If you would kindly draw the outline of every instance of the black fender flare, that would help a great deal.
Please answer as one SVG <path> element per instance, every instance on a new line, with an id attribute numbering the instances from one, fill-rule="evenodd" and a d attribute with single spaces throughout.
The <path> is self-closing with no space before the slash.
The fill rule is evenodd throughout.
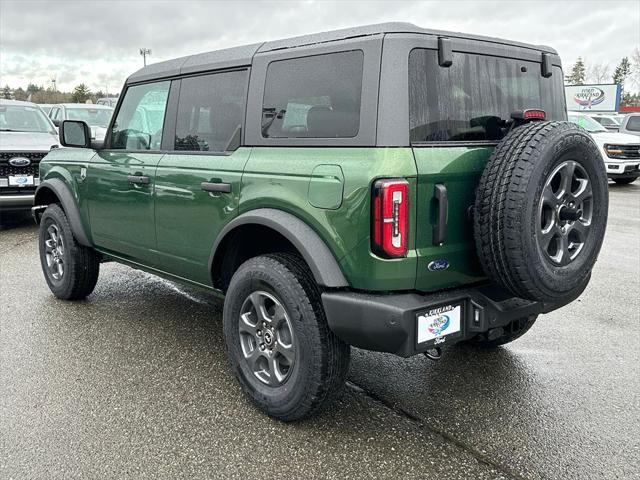
<path id="1" fill-rule="evenodd" d="M 309 226 L 299 218 L 282 210 L 267 208 L 261 208 L 242 213 L 224 226 L 214 243 L 209 260 L 209 270 L 212 271 L 213 263 L 218 249 L 225 237 L 238 227 L 249 224 L 255 224 L 265 226 L 274 230 L 289 240 L 300 253 L 310 269 L 317 283 L 322 286 L 336 288 L 349 286 L 334 256 L 320 236 Z"/>
<path id="2" fill-rule="evenodd" d="M 58 178 L 44 180 L 36 190 L 34 198 L 34 210 L 42 205 L 43 192 L 49 190 L 53 192 L 60 201 L 62 209 L 64 210 L 72 230 L 73 236 L 79 244 L 89 247 L 93 246 L 85 232 L 78 207 L 73 195 L 70 189 L 64 181 Z"/>

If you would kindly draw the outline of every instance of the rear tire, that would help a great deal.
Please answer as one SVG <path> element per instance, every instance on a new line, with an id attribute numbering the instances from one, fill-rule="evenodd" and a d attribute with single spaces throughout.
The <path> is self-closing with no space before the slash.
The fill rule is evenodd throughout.
<path id="1" fill-rule="evenodd" d="M 328 327 L 318 287 L 306 264 L 297 256 L 290 254 L 270 254 L 249 259 L 239 267 L 233 276 L 226 294 L 223 317 L 225 344 L 232 369 L 244 392 L 254 404 L 266 414 L 284 421 L 295 421 L 312 415 L 331 400 L 343 387 L 350 359 L 350 347 L 335 336 Z"/>
<path id="2" fill-rule="evenodd" d="M 95 250 L 78 244 L 73 236 L 72 231 L 64 210 L 57 204 L 52 204 L 47 207 L 41 218 L 39 230 L 39 250 L 41 264 L 45 279 L 52 293 L 58 298 L 66 300 L 75 300 L 82 299 L 91 294 L 95 287 L 99 274 L 100 256 Z"/>
<path id="3" fill-rule="evenodd" d="M 634 176 L 628 176 L 626 177 L 619 177 L 613 178 L 613 181 L 617 184 L 622 185 L 626 185 L 632 183 L 636 181 L 638 177 Z"/>

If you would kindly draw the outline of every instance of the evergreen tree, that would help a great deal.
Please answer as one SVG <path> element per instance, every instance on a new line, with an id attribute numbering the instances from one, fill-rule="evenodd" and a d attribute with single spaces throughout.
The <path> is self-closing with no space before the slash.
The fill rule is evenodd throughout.
<path id="1" fill-rule="evenodd" d="M 2 93 L 2 98 L 5 99 L 9 100 L 12 99 L 12 93 L 10 87 L 7 85 L 3 88 Z"/>
<path id="2" fill-rule="evenodd" d="M 628 57 L 624 57 L 616 68 L 613 75 L 613 83 L 620 84 L 621 88 L 621 93 L 624 93 L 624 84 L 626 79 L 631 72 L 631 67 L 629 62 Z"/>
<path id="3" fill-rule="evenodd" d="M 584 85 L 585 81 L 586 73 L 586 69 L 585 64 L 582 57 L 578 57 L 578 58 L 572 68 L 570 74 L 566 76 L 566 83 L 573 85 Z"/>
<path id="4" fill-rule="evenodd" d="M 81 83 L 74 88 L 72 95 L 72 101 L 79 103 L 83 103 L 91 97 L 91 92 L 87 85 Z"/>

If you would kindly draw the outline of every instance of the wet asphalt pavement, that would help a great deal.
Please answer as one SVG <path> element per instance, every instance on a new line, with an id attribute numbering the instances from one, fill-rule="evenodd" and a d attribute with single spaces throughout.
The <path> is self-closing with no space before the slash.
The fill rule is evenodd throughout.
<path id="1" fill-rule="evenodd" d="M 221 303 L 209 296 L 113 263 L 103 265 L 96 291 L 84 302 L 57 301 L 49 292 L 40 271 L 35 228 L 29 220 L 2 218 L 6 224 L 0 231 L 0 478 L 293 478 L 590 479 L 640 479 L 640 182 L 626 187 L 611 186 L 609 229 L 590 285 L 579 301 L 539 319 L 527 336 L 493 352 L 451 348 L 437 364 L 421 356 L 405 359 L 354 349 L 348 383 L 340 400 L 318 418 L 288 425 L 263 416 L 244 399 L 227 367 L 221 332 Z"/>

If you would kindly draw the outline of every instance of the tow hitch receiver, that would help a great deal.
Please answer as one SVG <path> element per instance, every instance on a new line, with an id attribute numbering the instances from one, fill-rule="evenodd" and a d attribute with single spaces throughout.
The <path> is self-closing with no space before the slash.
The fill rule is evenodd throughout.
<path id="1" fill-rule="evenodd" d="M 433 347 L 424 352 L 424 354 L 427 358 L 431 360 L 436 361 L 440 360 L 442 356 L 442 349 L 439 347 Z"/>

